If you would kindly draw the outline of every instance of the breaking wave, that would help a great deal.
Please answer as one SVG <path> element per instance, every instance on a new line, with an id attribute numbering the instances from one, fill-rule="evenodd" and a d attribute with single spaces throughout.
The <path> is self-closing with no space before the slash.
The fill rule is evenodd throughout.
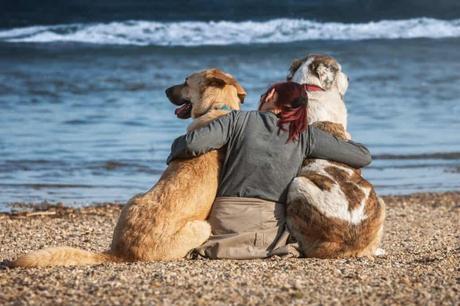
<path id="1" fill-rule="evenodd" d="M 9 29 L 0 31 L 0 41 L 7 42 L 40 43 L 69 42 L 116 45 L 189 46 L 216 45 L 283 43 L 312 40 L 350 40 L 383 39 L 438 38 L 460 37 L 460 19 L 450 20 L 443 20 L 427 18 L 415 18 L 404 20 L 384 20 L 376 22 L 358 23 L 318 22 L 301 19 L 276 19 L 265 21 L 244 21 L 240 22 L 222 21 L 201 22 L 197 21 L 165 22 L 143 21 L 130 21 L 88 24 L 74 24 L 43 26 L 34 26 Z"/>

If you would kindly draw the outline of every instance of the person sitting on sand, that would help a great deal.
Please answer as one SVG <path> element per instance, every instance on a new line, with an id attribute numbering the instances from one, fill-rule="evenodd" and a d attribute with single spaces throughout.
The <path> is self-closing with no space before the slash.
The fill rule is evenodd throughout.
<path id="1" fill-rule="evenodd" d="M 264 258 L 274 255 L 283 255 L 299 256 L 296 245 L 290 238 L 285 222 L 285 204 L 289 184 L 297 174 L 305 158 L 325 159 L 347 164 L 356 168 L 363 167 L 371 163 L 370 153 L 363 145 L 349 141 L 342 141 L 325 132 L 307 124 L 307 96 L 302 85 L 292 82 L 282 82 L 271 86 L 261 97 L 258 111 L 233 111 L 203 127 L 179 137 L 174 141 L 167 162 L 180 158 L 190 158 L 217 149 L 226 148 L 217 196 L 208 218 L 212 231 L 210 239 L 200 247 L 189 253 L 188 258 L 203 257 L 213 259 L 243 259 Z"/>

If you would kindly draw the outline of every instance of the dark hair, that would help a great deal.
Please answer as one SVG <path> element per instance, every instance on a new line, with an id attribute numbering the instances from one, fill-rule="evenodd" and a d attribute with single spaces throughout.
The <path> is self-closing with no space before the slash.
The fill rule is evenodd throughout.
<path id="1" fill-rule="evenodd" d="M 265 96 L 274 88 L 278 96 L 275 105 L 280 108 L 281 111 L 278 115 L 279 119 L 277 125 L 280 130 L 287 131 L 285 126 L 288 125 L 288 130 L 289 134 L 288 141 L 294 141 L 298 140 L 301 133 L 307 129 L 307 108 L 308 98 L 304 86 L 295 82 L 282 82 L 274 84 L 266 91 Z"/>

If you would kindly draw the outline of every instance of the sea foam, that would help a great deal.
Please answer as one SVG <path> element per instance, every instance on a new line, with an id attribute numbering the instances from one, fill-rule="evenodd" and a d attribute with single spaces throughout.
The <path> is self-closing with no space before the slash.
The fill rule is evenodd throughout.
<path id="1" fill-rule="evenodd" d="M 43 26 L 36 26 L 8 29 L 0 31 L 0 41 L 7 42 L 30 42 L 37 43 L 70 42 L 100 44 L 154 46 L 191 46 L 216 45 L 284 43 L 311 40 L 350 40 L 383 39 L 437 38 L 460 37 L 460 19 L 450 20 L 442 20 L 427 18 L 415 18 L 404 20 L 386 20 L 364 23 L 353 23 L 319 22 L 301 19 L 276 19 L 265 21 L 243 21 L 239 22 L 223 21 L 212 21 L 208 22 L 194 21 L 167 22 L 141 21 L 134 20 L 118 22 L 87 24 L 74 24 Z"/>

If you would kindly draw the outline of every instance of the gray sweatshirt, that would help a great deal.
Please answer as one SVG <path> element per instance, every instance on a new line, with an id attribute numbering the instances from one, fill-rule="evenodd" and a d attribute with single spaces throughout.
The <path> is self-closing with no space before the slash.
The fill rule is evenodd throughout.
<path id="1" fill-rule="evenodd" d="M 287 143 L 288 133 L 279 129 L 277 125 L 278 117 L 271 112 L 245 111 L 233 111 L 228 114 L 213 121 L 206 126 L 179 137 L 172 144 L 171 153 L 166 163 L 179 158 L 189 158 L 226 146 L 226 152 L 217 197 L 249 197 L 284 203 L 286 199 L 288 187 L 293 178 L 297 175 L 305 158 L 312 158 L 325 159 L 344 163 L 356 168 L 363 167 L 371 163 L 371 157 L 369 152 L 363 145 L 349 141 L 340 140 L 329 134 L 311 126 L 300 136 L 298 141 Z"/>

